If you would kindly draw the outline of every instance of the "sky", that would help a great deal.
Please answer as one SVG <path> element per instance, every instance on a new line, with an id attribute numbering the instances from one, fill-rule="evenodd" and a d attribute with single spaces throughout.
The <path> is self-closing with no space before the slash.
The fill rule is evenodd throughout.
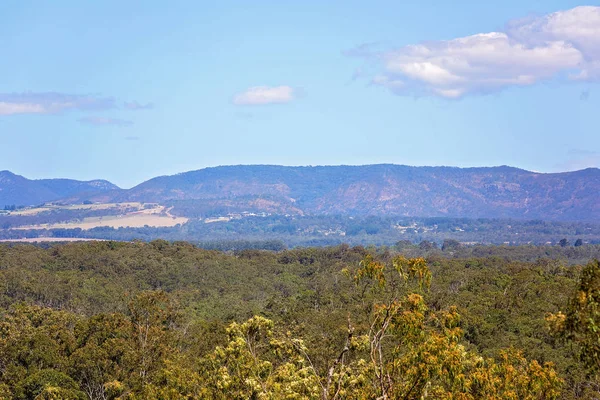
<path id="1" fill-rule="evenodd" d="M 32 179 L 61 177 L 86 180 L 104 178 L 126 189 L 153 177 L 220 165 L 255 164 L 306 165 L 351 165 L 385 163 L 413 165 L 484 166 L 509 165 L 539 172 L 559 172 L 600 166 L 600 3 L 549 0 L 537 1 L 362 1 L 346 0 L 316 1 L 155 1 L 5 0 L 0 3 L 0 167 Z"/>

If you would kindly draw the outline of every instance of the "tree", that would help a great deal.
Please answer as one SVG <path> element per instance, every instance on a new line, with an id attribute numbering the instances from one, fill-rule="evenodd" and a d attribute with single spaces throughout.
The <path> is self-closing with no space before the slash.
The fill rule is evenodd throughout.
<path id="1" fill-rule="evenodd" d="M 583 245 L 583 240 L 579 238 L 575 241 L 574 245 L 575 247 L 579 247 Z"/>
<path id="2" fill-rule="evenodd" d="M 336 381 L 340 383 L 332 396 L 323 396 L 324 399 L 350 398 L 405 399 L 420 399 L 426 397 L 446 399 L 513 398 L 528 399 L 556 399 L 560 394 L 562 382 L 555 372 L 551 363 L 539 364 L 535 361 L 527 362 L 519 351 L 503 351 L 499 360 L 485 359 L 474 353 L 467 351 L 461 342 L 460 316 L 454 307 L 438 312 L 431 311 L 425 303 L 423 295 L 429 288 L 432 276 L 424 258 L 408 259 L 397 255 L 387 265 L 367 255 L 354 276 L 355 283 L 360 286 L 366 281 L 378 299 L 373 305 L 370 329 L 364 335 L 357 335 L 353 330 L 349 330 L 349 338 L 344 350 L 365 348 L 369 356 L 350 363 L 344 368 L 343 360 L 333 364 L 337 369 Z"/>
<path id="3" fill-rule="evenodd" d="M 443 242 L 442 247 L 442 251 L 454 251 L 460 248 L 461 244 L 457 240 L 451 239 L 445 239 Z"/>
<path id="4" fill-rule="evenodd" d="M 31 375 L 24 380 L 17 389 L 17 399 L 63 400 L 86 400 L 85 394 L 79 390 L 79 385 L 72 378 L 65 374 L 52 369 L 43 369 Z"/>
<path id="5" fill-rule="evenodd" d="M 129 364 L 132 334 L 131 323 L 125 315 L 118 313 L 113 314 L 99 314 L 80 323 L 76 329 L 79 345 L 77 349 L 70 355 L 71 365 L 71 376 L 77 379 L 81 384 L 81 388 L 87 395 L 89 399 L 104 399 L 111 398 L 107 384 L 117 382 L 123 382 L 127 380 L 133 366 Z"/>
<path id="6" fill-rule="evenodd" d="M 589 369 L 595 372 L 600 371 L 600 263 L 597 259 L 586 265 L 582 271 L 577 291 L 569 302 L 566 313 L 560 312 L 548 315 L 547 319 L 550 329 L 558 337 L 575 343 L 579 348 L 579 357 Z"/>
<path id="7" fill-rule="evenodd" d="M 397 242 L 396 243 L 394 246 L 398 251 L 402 251 L 408 249 L 416 247 L 411 241 L 407 240 L 401 240 Z"/>
<path id="8" fill-rule="evenodd" d="M 307 350 L 302 341 L 275 331 L 273 322 L 263 317 L 256 316 L 243 323 L 232 323 L 227 330 L 229 339 L 226 345 L 217 347 L 205 362 L 204 391 L 205 398 L 222 399 L 253 399 L 257 398 L 274 399 L 288 399 L 319 398 L 320 382 L 304 356 Z"/>
<path id="9" fill-rule="evenodd" d="M 178 315 L 175 308 L 166 293 L 162 291 L 146 291 L 140 293 L 129 302 L 129 316 L 132 338 L 130 352 L 131 361 L 134 366 L 133 381 L 136 389 L 141 390 L 153 379 L 154 374 L 157 374 L 167 356 L 172 354 L 176 345 L 175 326 L 177 322 Z M 163 246 L 163 242 L 157 241 L 152 244 Z"/>
<path id="10" fill-rule="evenodd" d="M 427 241 L 429 240 L 424 240 L 420 242 L 418 246 L 420 250 L 427 251 L 433 250 L 438 248 L 438 246 L 435 242 Z"/>
<path id="11" fill-rule="evenodd" d="M 558 399 L 562 383 L 550 363 L 542 364 L 525 360 L 520 352 L 513 350 L 502 352 L 497 360 L 483 358 L 465 348 L 461 342 L 460 316 L 454 308 L 435 313 L 428 308 L 422 295 L 429 287 L 431 274 L 423 258 L 411 259 L 396 257 L 386 264 L 367 254 L 354 274 L 345 269 L 346 275 L 351 276 L 370 311 L 369 325 L 366 329 L 353 326 L 350 317 L 345 343 L 327 369 L 320 373 L 315 367 L 302 340 L 277 331 L 272 321 L 257 316 L 242 324 L 232 323 L 228 329 L 229 339 L 227 345 L 218 347 L 210 358 L 206 378 L 207 397 L 238 399 L 254 398 L 277 399 L 319 398 L 323 400 L 354 399 L 420 399 L 425 398 L 474 400 L 483 398 L 500 399 Z M 368 304 L 367 300 L 373 298 L 375 302 Z"/>

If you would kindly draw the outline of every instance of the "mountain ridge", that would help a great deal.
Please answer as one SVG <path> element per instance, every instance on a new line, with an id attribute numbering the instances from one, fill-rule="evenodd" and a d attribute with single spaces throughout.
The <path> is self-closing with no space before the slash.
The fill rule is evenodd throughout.
<path id="1" fill-rule="evenodd" d="M 0 207 L 4 205 L 8 205 L 29 206 L 63 199 L 70 196 L 81 196 L 86 194 L 93 196 L 105 191 L 121 190 L 119 187 L 108 181 L 100 179 L 85 181 L 70 179 L 59 178 L 55 179 L 38 179 L 32 180 L 7 170 L 0 171 Z"/>
<path id="2" fill-rule="evenodd" d="M 198 201 L 207 203 L 224 202 L 247 197 L 246 205 L 264 198 L 272 202 L 264 211 L 285 213 L 298 208 L 305 214 L 331 214 L 430 216 L 552 219 L 563 220 L 600 220 L 600 206 L 595 196 L 600 189 L 600 170 L 595 168 L 557 173 L 540 173 L 508 166 L 463 168 L 457 167 L 416 167 L 392 164 L 374 164 L 361 166 L 302 166 L 292 167 L 273 165 L 238 165 L 213 167 L 150 179 L 120 194 L 120 201 L 149 200 L 159 202 Z M 239 207 L 231 204 L 230 211 L 240 211 Z"/>
<path id="3" fill-rule="evenodd" d="M 547 220 L 600 221 L 600 202 L 596 199 L 600 190 L 600 169 L 593 168 L 555 173 L 541 173 L 504 165 L 496 167 L 470 167 L 426 166 L 420 167 L 392 164 L 372 164 L 368 165 L 310 166 L 236 165 L 212 167 L 152 178 L 129 189 L 119 189 L 114 186 L 95 191 L 73 190 L 63 198 L 74 203 L 86 200 L 118 202 L 139 201 L 173 205 L 175 214 L 196 214 L 204 216 L 233 212 L 254 211 L 282 214 L 321 215 L 393 215 L 404 216 L 539 219 Z M 44 190 L 52 190 L 46 185 L 42 185 Z M 70 181 L 68 187 L 73 188 L 74 183 Z"/>

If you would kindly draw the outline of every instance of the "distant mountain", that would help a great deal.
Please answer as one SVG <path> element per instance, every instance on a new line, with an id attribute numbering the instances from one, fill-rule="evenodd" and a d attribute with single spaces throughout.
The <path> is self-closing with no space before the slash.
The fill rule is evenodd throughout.
<path id="1" fill-rule="evenodd" d="M 15 174 L 9 171 L 0 171 L 0 209 L 6 205 L 29 206 L 67 198 L 75 196 L 80 197 L 93 197 L 98 196 L 104 193 L 114 193 L 120 190 L 116 185 L 104 180 L 80 181 L 68 179 L 51 179 L 31 180 Z"/>
<path id="2" fill-rule="evenodd" d="M 594 168 L 573 172 L 544 174 L 505 166 L 484 168 L 422 167 L 382 164 L 382 165 L 294 167 L 259 165 L 214 167 L 168 176 L 153 178 L 129 190 L 116 193 L 115 200 L 186 204 L 187 209 L 192 204 L 206 205 L 202 210 L 238 211 L 247 209 L 279 213 L 365 215 L 388 215 L 434 217 L 509 218 L 526 219 L 600 221 L 600 170 Z"/>
<path id="3" fill-rule="evenodd" d="M 109 182 L 100 180 L 85 182 L 64 179 L 30 180 L 6 171 L 0 172 L 0 206 L 7 204 L 29 205 L 58 200 L 75 203 L 86 200 L 123 202 L 128 201 L 155 202 L 175 206 L 173 213 L 192 217 L 221 215 L 243 211 L 306 215 L 376 215 L 428 217 L 505 218 L 600 222 L 600 170 L 595 168 L 572 172 L 544 174 L 505 166 L 484 168 L 426 167 L 380 164 L 381 165 L 294 167 L 263 165 L 213 167 L 169 176 L 156 177 L 128 190 L 122 190 Z"/>

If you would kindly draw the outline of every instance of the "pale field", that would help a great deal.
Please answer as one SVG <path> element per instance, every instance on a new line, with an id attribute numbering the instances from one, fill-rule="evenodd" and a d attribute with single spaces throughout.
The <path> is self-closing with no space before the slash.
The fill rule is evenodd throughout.
<path id="1" fill-rule="evenodd" d="M 139 215 L 112 216 L 90 218 L 86 218 L 80 222 L 52 224 L 43 224 L 10 228 L 15 230 L 38 229 L 57 229 L 64 228 L 69 229 L 80 228 L 84 230 L 92 229 L 98 227 L 110 227 L 114 228 L 125 227 L 130 227 L 132 228 L 148 226 L 153 227 L 169 227 L 186 223 L 189 219 L 181 217 L 173 217 L 149 214 L 137 214 Z"/>
<path id="2" fill-rule="evenodd" d="M 107 241 L 104 239 L 80 238 L 64 238 L 42 237 L 37 238 L 33 238 L 11 239 L 0 239 L 0 242 L 14 242 L 27 243 L 50 242 L 69 242 L 92 241 Z"/>
<path id="3" fill-rule="evenodd" d="M 64 223 L 42 224 L 16 227 L 10 228 L 15 230 L 38 229 L 58 229 L 62 228 L 69 229 L 79 228 L 85 230 L 92 229 L 98 227 L 110 227 L 114 228 L 127 227 L 135 228 L 147 226 L 152 227 L 170 227 L 188 222 L 188 218 L 172 216 L 167 208 L 153 203 L 152 208 L 144 208 L 144 205 L 140 203 L 108 203 L 105 204 L 62 206 L 61 209 L 84 209 L 92 207 L 95 209 L 104 209 L 117 208 L 122 209 L 135 207 L 138 210 L 124 215 L 113 215 L 98 217 L 93 217 L 85 218 L 81 221 Z M 36 213 L 41 212 L 42 208 L 37 209 L 23 210 L 23 212 L 31 212 L 37 210 Z M 34 213 L 20 215 L 36 215 Z"/>
<path id="4" fill-rule="evenodd" d="M 114 208 L 119 208 L 123 209 L 128 208 L 136 208 L 139 210 L 143 209 L 144 204 L 137 202 L 130 202 L 128 203 L 111 203 L 89 204 L 79 204 L 60 206 L 47 205 L 42 207 L 32 208 L 21 210 L 11 211 L 9 215 L 21 216 L 36 215 L 42 212 L 56 210 L 98 210 Z M 151 204 L 155 208 L 161 207 L 156 204 Z"/>

